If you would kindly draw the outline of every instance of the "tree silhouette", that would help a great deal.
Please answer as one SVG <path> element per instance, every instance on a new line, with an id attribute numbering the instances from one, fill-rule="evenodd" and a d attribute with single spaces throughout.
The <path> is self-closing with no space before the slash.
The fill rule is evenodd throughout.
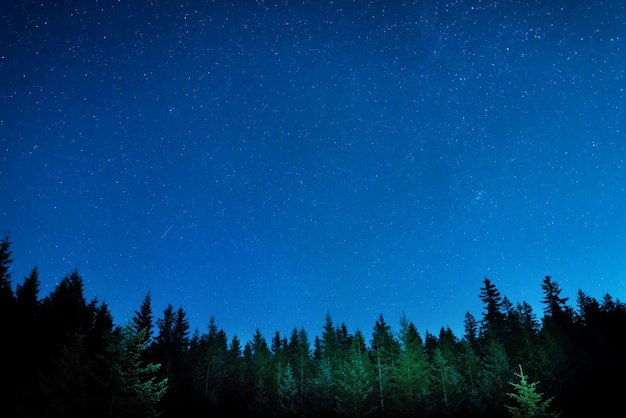
<path id="1" fill-rule="evenodd" d="M 308 417 L 359 416 L 463 416 L 468 418 L 490 416 L 557 416 L 549 410 L 559 410 L 564 417 L 578 416 L 592 405 L 597 416 L 609 416 L 621 407 L 622 389 L 614 377 L 626 374 L 626 345 L 621 330 L 626 329 L 626 305 L 607 294 L 599 301 L 579 290 L 576 309 L 569 307 L 558 283 L 547 275 L 542 283 L 544 315 L 538 319 L 527 302 L 514 303 L 502 296 L 491 281 L 485 277 L 478 295 L 484 307 L 480 323 L 469 311 L 465 316 L 463 337 L 459 340 L 449 327 L 442 327 L 437 337 L 426 330 L 422 339 L 415 325 L 403 316 L 396 334 L 380 314 L 375 323 L 369 345 L 359 330 L 351 336 L 345 323 L 337 327 L 327 312 L 320 336 L 314 336 L 312 351 L 308 332 L 294 327 L 288 339 L 276 331 L 269 346 L 257 328 L 252 340 L 244 344 L 234 335 L 229 343 L 226 334 L 211 317 L 207 332 L 194 331 L 190 339 L 189 322 L 182 307 L 175 311 L 170 303 L 156 321 L 156 337 L 149 338 L 153 323 L 150 293 L 146 295 L 128 325 L 116 326 L 107 304 L 85 299 L 83 278 L 75 271 L 62 278 L 50 293 L 40 300 L 39 270 L 35 268 L 12 290 L 10 267 L 12 257 L 7 236 L 0 244 L 0 304 L 3 345 L 3 381 L 7 383 L 0 404 L 0 416 L 33 417 L 76 417 L 179 416 L 183 409 L 188 416 L 304 416 Z M 519 373 L 514 373 L 509 364 L 519 364 Z M 531 384 L 525 371 L 539 380 Z M 506 393 L 510 382 L 515 392 Z"/>
<path id="2" fill-rule="evenodd" d="M 505 315 L 503 311 L 503 300 L 499 291 L 489 278 L 484 277 L 483 286 L 481 287 L 479 297 L 484 305 L 483 317 L 481 323 L 480 337 L 483 345 L 488 344 L 490 339 L 495 339 L 502 340 L 504 337 L 504 321 Z"/>
<path id="3" fill-rule="evenodd" d="M 153 322 L 152 299 L 149 291 L 145 296 L 138 310 L 134 312 L 134 315 L 131 320 L 137 329 L 138 330 L 145 330 L 144 335 L 146 339 L 146 344 L 149 344 L 151 342 L 153 334 Z"/>

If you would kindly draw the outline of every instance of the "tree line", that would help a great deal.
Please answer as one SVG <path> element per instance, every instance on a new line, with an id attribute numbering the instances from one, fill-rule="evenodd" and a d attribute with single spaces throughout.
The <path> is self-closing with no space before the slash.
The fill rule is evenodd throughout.
<path id="1" fill-rule="evenodd" d="M 464 335 L 458 336 L 443 326 L 437 336 L 426 331 L 422 338 L 415 324 L 403 316 L 396 333 L 380 314 L 369 334 L 337 322 L 327 313 L 320 335 L 313 337 L 303 328 L 294 328 L 288 336 L 277 332 L 268 340 L 258 329 L 249 342 L 243 342 L 235 335 L 231 339 L 212 317 L 205 332 L 191 331 L 185 311 L 170 304 L 155 318 L 150 293 L 146 294 L 128 324 L 117 326 L 106 303 L 85 300 L 83 278 L 76 272 L 68 273 L 48 295 L 41 299 L 37 267 L 13 288 L 10 269 L 12 258 L 9 237 L 0 240 L 0 332 L 4 348 L 2 376 L 6 387 L 1 392 L 0 415 L 10 417 L 176 417 L 180 416 L 299 417 L 547 417 L 610 416 L 621 407 L 626 369 L 626 305 L 607 294 L 600 301 L 578 290 L 575 308 L 568 304 L 558 283 L 547 275 L 542 282 L 543 308 L 541 319 L 526 302 L 514 304 L 486 277 L 477 293 L 484 307 L 478 317 L 469 312 L 464 317 Z"/>

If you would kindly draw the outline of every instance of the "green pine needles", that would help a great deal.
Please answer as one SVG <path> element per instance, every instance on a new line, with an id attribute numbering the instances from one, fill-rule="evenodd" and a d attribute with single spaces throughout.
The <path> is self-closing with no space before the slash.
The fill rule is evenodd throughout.
<path id="1" fill-rule="evenodd" d="M 515 388 L 516 392 L 507 394 L 516 401 L 519 406 L 513 406 L 505 405 L 514 418 L 557 418 L 561 414 L 554 412 L 547 412 L 548 408 L 553 398 L 542 400 L 542 393 L 536 392 L 536 387 L 539 382 L 528 383 L 528 376 L 524 375 L 521 364 L 519 366 L 520 372 L 514 374 L 520 379 L 519 383 L 509 383 Z"/>

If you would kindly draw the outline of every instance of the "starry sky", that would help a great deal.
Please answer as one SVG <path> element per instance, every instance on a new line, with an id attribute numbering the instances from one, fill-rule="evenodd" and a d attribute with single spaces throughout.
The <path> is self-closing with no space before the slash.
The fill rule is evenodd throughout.
<path id="1" fill-rule="evenodd" d="M 117 324 L 128 320 L 149 291 L 156 318 L 168 304 L 185 309 L 192 329 L 205 332 L 211 315 L 227 334 L 248 341 L 257 328 L 267 337 L 302 327 L 311 335 L 320 335 L 325 315 L 369 336 L 379 313 L 395 330 L 403 313 L 423 332 L 437 333 L 445 325 L 461 337 L 465 312 L 481 317 L 480 288 L 485 275 L 514 303 L 527 301 L 541 318 L 541 279 L 551 274 L 574 307 L 578 288 L 598 299 L 607 293 L 626 300 L 626 162 L 625 119 L 626 11 L 622 2 L 608 1 L 269 1 L 45 1 L 23 1 L 3 5 L 0 15 L 0 234 L 10 234 L 14 259 L 12 270 L 14 286 L 37 265 L 44 298 L 67 273 L 77 270 L 84 279 L 86 296 L 108 303 Z"/>

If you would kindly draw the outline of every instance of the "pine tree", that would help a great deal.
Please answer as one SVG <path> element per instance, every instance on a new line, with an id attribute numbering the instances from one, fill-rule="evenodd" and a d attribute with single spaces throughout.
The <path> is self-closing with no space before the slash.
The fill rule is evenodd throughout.
<path id="1" fill-rule="evenodd" d="M 17 390 L 18 386 L 15 384 L 15 380 L 19 378 L 20 371 L 17 370 L 18 364 L 13 360 L 20 352 L 17 346 L 11 343 L 18 340 L 18 334 L 21 330 L 19 324 L 16 323 L 16 313 L 15 309 L 16 301 L 12 288 L 10 268 L 13 261 L 9 236 L 7 234 L 0 242 L 0 337 L 4 343 L 3 346 L 3 357 L 10 360 L 4 362 L 2 366 L 3 369 L 4 381 L 9 383 L 6 390 L 0 391 L 0 404 L 6 406 L 6 410 L 12 413 L 16 400 Z"/>
<path id="2" fill-rule="evenodd" d="M 0 241 L 0 304 L 1 314 L 4 315 L 6 310 L 10 309 L 15 302 L 15 297 L 12 288 L 10 266 L 13 261 L 12 257 L 11 244 L 8 234 Z M 4 320 L 4 316 L 0 320 Z"/>
<path id="3" fill-rule="evenodd" d="M 10 345 L 15 350 L 9 365 L 5 369 L 5 378 L 7 382 L 13 382 L 11 386 L 5 393 L 13 393 L 5 404 L 16 401 L 18 388 L 22 388 L 35 379 L 40 368 L 42 354 L 38 353 L 42 346 L 39 319 L 40 310 L 39 289 L 40 285 L 38 273 L 36 266 L 16 289 L 16 312 L 15 321 L 16 325 L 14 343 Z M 8 371 L 13 367 L 17 368 L 19 364 L 19 369 L 15 370 L 13 379 Z"/>
<path id="4" fill-rule="evenodd" d="M 496 340 L 492 339 L 487 348 L 482 364 L 482 368 L 480 374 L 480 384 L 482 391 L 483 405 L 490 415 L 498 415 L 503 413 L 503 407 L 505 399 L 506 384 L 512 375 L 509 365 L 507 355 L 503 344 Z"/>
<path id="5" fill-rule="evenodd" d="M 247 406 L 249 402 L 250 388 L 246 383 L 245 378 L 245 364 L 242 355 L 242 349 L 240 341 L 236 334 L 231 340 L 224 358 L 224 380 L 219 401 L 219 405 L 222 411 L 228 411 L 233 416 L 245 416 L 247 412 Z"/>
<path id="6" fill-rule="evenodd" d="M 135 327 L 139 330 L 145 329 L 146 343 L 148 344 L 151 342 L 153 334 L 153 320 L 152 301 L 150 291 L 145 296 L 140 306 L 138 311 L 135 311 L 132 320 L 131 320 Z"/>
<path id="7" fill-rule="evenodd" d="M 202 360 L 205 366 L 204 396 L 211 403 L 217 402 L 224 385 L 224 381 L 227 376 L 226 364 L 227 340 L 225 332 L 217 326 L 215 318 L 211 316 L 208 327 L 209 331 L 202 349 Z M 234 341 L 238 344 L 238 340 Z M 235 349 L 240 350 L 240 348 Z"/>
<path id="8" fill-rule="evenodd" d="M 302 402 L 305 395 L 306 388 L 309 380 L 312 374 L 313 365 L 311 357 L 311 349 L 307 333 L 302 327 L 300 330 L 294 328 L 291 334 L 288 346 L 289 354 L 289 360 L 292 365 L 294 376 L 297 380 L 298 394 L 298 398 L 299 402 Z"/>
<path id="9" fill-rule="evenodd" d="M 388 388 L 391 377 L 391 373 L 395 366 L 395 362 L 400 352 L 400 345 L 391 332 L 391 328 L 385 321 L 381 313 L 374 326 L 371 343 L 372 351 L 372 361 L 376 367 L 376 377 L 379 400 L 379 406 L 381 414 L 384 414 L 385 406 L 385 399 L 388 394 Z"/>
<path id="10" fill-rule="evenodd" d="M 400 336 L 401 349 L 392 372 L 392 377 L 390 383 L 390 391 L 393 398 L 393 414 L 406 415 L 417 414 L 420 407 L 424 407 L 429 390 L 430 383 L 429 378 L 429 366 L 424 349 L 421 338 L 414 324 L 408 321 L 403 314 L 400 323 Z"/>
<path id="11" fill-rule="evenodd" d="M 175 318 L 174 309 L 172 305 L 169 303 L 163 312 L 163 316 L 156 321 L 158 332 L 154 342 L 154 350 L 156 354 L 156 358 L 158 363 L 162 364 L 162 371 L 166 376 L 171 377 L 175 355 L 174 350 L 174 330 Z"/>
<path id="12" fill-rule="evenodd" d="M 179 356 L 178 361 L 182 363 L 184 355 L 188 352 L 189 346 L 189 336 L 190 328 L 189 321 L 184 310 L 181 305 L 176 312 L 175 317 L 173 331 L 173 340 L 175 347 L 177 355 Z"/>
<path id="13" fill-rule="evenodd" d="M 327 313 L 325 319 L 325 323 L 323 327 L 321 342 L 321 354 L 323 361 L 328 363 L 333 373 L 337 372 L 342 362 L 341 348 L 338 339 L 338 334 L 333 324 L 333 322 L 329 313 Z"/>
<path id="14" fill-rule="evenodd" d="M 327 411 L 335 409 L 336 401 L 337 377 L 341 368 L 343 360 L 341 349 L 337 337 L 337 332 L 333 324 L 330 314 L 326 313 L 321 339 L 316 337 L 314 355 L 317 365 L 316 376 L 312 381 L 311 388 L 313 392 L 312 396 L 316 407 L 323 411 Z"/>
<path id="15" fill-rule="evenodd" d="M 311 405 L 322 413 L 335 409 L 336 405 L 337 377 L 338 372 L 335 372 L 331 369 L 330 362 L 323 360 L 318 360 L 316 374 L 311 383 Z"/>
<path id="16" fill-rule="evenodd" d="M 560 295 L 562 291 L 559 284 L 552 279 L 551 276 L 545 276 L 541 286 L 544 295 L 542 301 L 545 304 L 544 309 L 544 314 L 546 317 L 557 318 L 565 314 L 569 316 L 571 313 L 566 304 L 568 297 L 562 298 Z"/>
<path id="17" fill-rule="evenodd" d="M 539 329 L 538 323 L 532 311 L 532 308 L 527 302 L 519 303 L 514 307 L 509 307 L 506 312 L 506 322 L 507 334 L 505 342 L 505 347 L 508 355 L 513 362 L 522 363 L 528 363 L 533 353 Z"/>
<path id="18" fill-rule="evenodd" d="M 89 375 L 89 370 L 85 360 L 85 335 L 76 332 L 66 338 L 66 343 L 52 362 L 52 366 L 41 374 L 38 380 L 38 386 L 35 390 L 35 398 L 24 404 L 22 412 L 27 416 L 35 416 L 60 417 L 75 417 L 90 416 L 89 409 L 89 401 L 86 390 L 87 386 L 85 378 Z"/>
<path id="19" fill-rule="evenodd" d="M 346 416 L 355 417 L 359 417 L 365 414 L 369 409 L 370 404 L 369 399 L 373 391 L 373 379 L 370 361 L 364 348 L 365 347 L 363 335 L 357 330 L 354 336 L 350 353 L 344 363 L 339 373 L 337 388 L 337 411 Z"/>
<path id="20" fill-rule="evenodd" d="M 265 338 L 257 327 L 251 343 L 246 344 L 246 347 L 249 347 L 250 356 L 248 364 L 249 380 L 250 387 L 255 387 L 254 411 L 260 412 L 270 407 L 271 403 L 270 398 L 271 397 L 270 388 L 272 384 L 271 368 L 272 354 Z"/>
<path id="21" fill-rule="evenodd" d="M 465 340 L 475 349 L 477 348 L 478 330 L 478 323 L 475 318 L 470 312 L 466 312 L 464 320 L 464 334 L 463 339 Z"/>
<path id="22" fill-rule="evenodd" d="M 485 277 L 483 282 L 483 286 L 479 296 L 484 305 L 483 318 L 481 322 L 481 329 L 480 336 L 483 343 L 492 339 L 504 340 L 504 321 L 505 315 L 503 311 L 503 300 L 501 294 L 491 280 Z"/>
<path id="23" fill-rule="evenodd" d="M 542 394 L 536 392 L 536 387 L 539 382 L 528 383 L 528 377 L 523 372 L 521 364 L 519 367 L 520 372 L 514 374 L 520 379 L 519 383 L 508 382 L 514 387 L 517 392 L 507 393 L 512 399 L 516 401 L 517 406 L 504 405 L 514 418 L 555 418 L 561 415 L 555 412 L 547 412 L 553 398 L 546 399 L 542 399 Z"/>
<path id="24" fill-rule="evenodd" d="M 34 267 L 26 278 L 25 276 L 23 283 L 17 285 L 15 295 L 16 297 L 17 313 L 21 321 L 28 317 L 30 320 L 34 319 L 38 312 L 40 303 L 39 298 L 40 284 L 38 267 Z"/>
<path id="25" fill-rule="evenodd" d="M 41 338 L 46 344 L 46 351 L 42 359 L 41 367 L 46 367 L 46 359 L 56 358 L 62 347 L 68 343 L 71 336 L 77 333 L 85 334 L 87 330 L 91 327 L 94 310 L 88 305 L 84 295 L 84 285 L 82 277 L 75 271 L 61 279 L 55 288 L 41 303 Z"/>
<path id="26" fill-rule="evenodd" d="M 465 339 L 461 341 L 458 357 L 459 370 L 469 388 L 474 390 L 477 389 L 479 381 L 479 375 L 481 368 L 481 359 L 480 357 L 470 342 Z"/>
<path id="27" fill-rule="evenodd" d="M 433 391 L 440 397 L 443 408 L 450 412 L 454 410 L 460 400 L 462 378 L 459 372 L 454 365 L 446 357 L 438 346 L 434 351 L 431 363 L 431 378 Z"/>
<path id="28" fill-rule="evenodd" d="M 298 392 L 296 381 L 294 377 L 293 370 L 289 362 L 283 369 L 278 388 L 278 392 L 279 406 L 281 415 L 290 415 L 296 412 L 295 403 Z"/>
<path id="29" fill-rule="evenodd" d="M 505 387 L 505 384 L 510 376 L 510 372 L 507 355 L 505 350 L 503 344 L 495 340 L 491 340 L 484 358 L 483 361 L 483 367 L 481 377 L 483 387 L 490 392 L 498 393 L 503 391 Z"/>
<path id="30" fill-rule="evenodd" d="M 110 400 L 108 416 L 141 417 L 158 417 L 157 405 L 165 393 L 167 386 L 167 378 L 157 378 L 157 372 L 161 365 L 152 363 L 146 364 L 142 361 L 142 353 L 146 348 L 147 328 L 138 329 L 132 324 L 119 329 L 115 334 L 111 335 L 108 347 L 112 360 L 109 366 L 114 380 L 113 389 Z"/>

